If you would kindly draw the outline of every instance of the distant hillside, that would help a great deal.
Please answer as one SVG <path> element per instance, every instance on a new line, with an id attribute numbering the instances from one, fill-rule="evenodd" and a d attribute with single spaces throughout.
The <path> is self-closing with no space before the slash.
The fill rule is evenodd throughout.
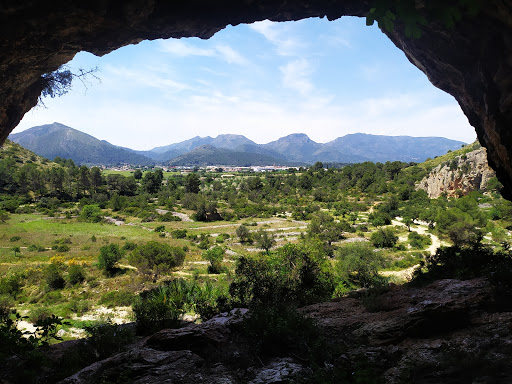
<path id="1" fill-rule="evenodd" d="M 171 160 L 168 164 L 172 166 L 199 166 L 220 165 L 243 166 L 270 165 L 274 164 L 279 165 L 287 164 L 286 162 L 263 154 L 233 151 L 228 149 L 216 148 L 211 145 L 202 145 L 187 153 Z"/>
<path id="2" fill-rule="evenodd" d="M 296 134 L 292 134 L 281 138 L 275 141 L 261 145 L 266 149 L 275 151 L 288 160 L 311 162 L 313 157 L 313 153 L 320 149 L 323 145 L 312 141 L 306 134 L 298 133 Z"/>
<path id="3" fill-rule="evenodd" d="M 35 153 L 8 139 L 4 143 L 0 148 L 0 160 L 7 159 L 11 159 L 15 161 L 18 165 L 22 165 L 26 164 L 31 163 L 39 165 L 50 165 L 54 163 L 48 161 L 44 158 L 35 154 Z"/>
<path id="4" fill-rule="evenodd" d="M 241 135 L 227 134 L 223 134 L 213 138 L 209 136 L 205 137 L 201 137 L 197 136 L 191 139 L 182 142 L 154 148 L 148 151 L 140 151 L 137 152 L 158 161 L 166 161 L 186 153 L 200 146 L 206 145 L 210 145 L 217 148 L 221 148 L 233 150 L 237 150 L 241 147 L 246 145 L 253 146 L 257 146 L 257 144 Z"/>
<path id="5" fill-rule="evenodd" d="M 69 158 L 78 164 L 92 164 L 113 165 L 121 163 L 144 165 L 154 163 L 151 159 L 123 148 L 111 144 L 106 141 L 99 140 L 87 134 L 59 123 L 50 124 L 34 127 L 22 132 L 10 135 L 9 138 L 13 141 L 41 156 L 49 159 L 53 159 L 58 156 L 62 158 Z"/>
<path id="6" fill-rule="evenodd" d="M 208 155 L 201 153 L 201 160 L 195 161 L 189 157 L 185 157 L 190 164 L 210 163 L 216 159 L 222 160 L 221 165 L 227 165 L 228 160 L 235 164 L 256 164 L 261 165 L 263 161 L 267 161 L 266 166 L 274 163 L 287 164 L 295 163 L 312 164 L 318 161 L 326 163 L 346 163 L 399 161 L 419 163 L 427 159 L 445 154 L 448 150 L 455 150 L 461 147 L 462 142 L 439 137 L 418 137 L 373 135 L 360 133 L 345 135 L 325 144 L 317 143 L 302 133 L 291 134 L 266 144 L 258 144 L 241 135 L 223 134 L 216 137 L 195 137 L 178 143 L 157 147 L 147 151 L 139 151 L 116 146 L 59 123 L 54 123 L 33 128 L 10 136 L 12 140 L 42 156 L 52 159 L 57 156 L 73 159 L 76 163 L 109 165 L 123 163 L 146 165 L 157 162 L 162 163 L 174 162 L 177 157 L 188 156 L 194 149 L 205 145 L 228 151 Z M 228 155 L 229 151 L 238 153 L 235 157 L 232 153 Z M 246 155 L 246 160 L 241 159 Z"/>
<path id="7" fill-rule="evenodd" d="M 377 162 L 395 161 L 414 162 L 422 162 L 429 158 L 445 154 L 449 150 L 455 150 L 461 147 L 464 143 L 459 141 L 438 137 L 387 136 L 381 135 L 373 135 L 361 133 L 356 133 L 343 136 L 325 144 L 323 149 L 329 149 L 336 152 L 365 158 L 370 161 Z"/>

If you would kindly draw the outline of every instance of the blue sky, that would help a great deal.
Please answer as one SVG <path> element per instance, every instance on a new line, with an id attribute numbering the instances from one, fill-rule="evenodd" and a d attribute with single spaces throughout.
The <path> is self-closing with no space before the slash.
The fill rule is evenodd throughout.
<path id="1" fill-rule="evenodd" d="M 242 134 L 258 143 L 265 143 L 291 133 L 305 133 L 316 142 L 326 142 L 349 133 L 362 132 L 374 134 L 424 136 L 441 136 L 468 142 L 475 140 L 476 135 L 453 97 L 434 87 L 422 72 L 415 68 L 376 26 L 366 27 L 363 19 L 345 17 L 332 22 L 322 18 L 283 23 L 260 22 L 250 25 L 229 26 L 208 40 L 194 38 L 146 41 L 119 49 L 101 58 L 85 52 L 79 53 L 68 65 L 73 69 L 98 67 L 99 81 L 91 78 L 86 86 L 77 81 L 71 92 L 60 98 L 44 100 L 45 107 L 38 107 L 28 113 L 14 133 L 37 125 L 59 122 L 115 144 L 136 149 L 146 149 L 181 141 L 192 137 L 233 133 Z"/>

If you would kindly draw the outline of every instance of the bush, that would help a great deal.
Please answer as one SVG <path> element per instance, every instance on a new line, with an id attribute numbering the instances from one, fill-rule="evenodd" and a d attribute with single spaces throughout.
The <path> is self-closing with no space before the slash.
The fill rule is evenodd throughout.
<path id="1" fill-rule="evenodd" d="M 130 251 L 134 250 L 137 246 L 137 244 L 136 243 L 127 241 L 123 247 L 123 250 L 128 251 Z"/>
<path id="2" fill-rule="evenodd" d="M 208 273 L 214 274 L 218 274 L 222 272 L 222 263 L 225 251 L 222 247 L 216 246 L 202 253 L 202 258 L 211 263 L 208 267 Z"/>
<path id="3" fill-rule="evenodd" d="M 132 305 L 135 300 L 136 296 L 132 292 L 122 291 L 111 291 L 102 295 L 99 301 L 99 305 L 105 305 L 110 308 L 110 307 L 123 306 L 128 306 Z"/>
<path id="4" fill-rule="evenodd" d="M 119 248 L 118 244 L 111 244 L 100 247 L 100 254 L 98 258 L 98 267 L 102 270 L 108 275 L 113 275 L 116 270 L 115 265 L 123 256 L 123 252 Z"/>
<path id="5" fill-rule="evenodd" d="M 155 273 L 163 272 L 182 265 L 186 254 L 181 247 L 172 247 L 164 243 L 154 241 L 150 241 L 144 245 L 140 245 L 129 255 L 129 262 L 136 266 L 144 273 L 151 271 Z"/>
<path id="6" fill-rule="evenodd" d="M 19 236 L 14 236 L 10 238 L 10 242 L 15 242 L 20 240 L 22 238 Z"/>
<path id="7" fill-rule="evenodd" d="M 99 206 L 97 205 L 85 205 L 82 209 L 79 216 L 80 220 L 88 222 L 100 222 L 102 219 L 102 212 Z"/>
<path id="8" fill-rule="evenodd" d="M 165 232 L 165 226 L 163 225 L 159 225 L 161 226 L 157 226 L 154 230 L 156 232 Z"/>
<path id="9" fill-rule="evenodd" d="M 261 303 L 287 303 L 306 304 L 330 297 L 334 287 L 334 278 L 330 271 L 331 266 L 325 255 L 321 250 L 322 246 L 315 243 L 310 246 L 289 244 L 282 247 L 270 254 L 255 256 L 241 256 L 237 261 L 234 279 L 230 286 L 229 291 L 234 300 L 241 305 L 257 305 Z"/>
<path id="10" fill-rule="evenodd" d="M 46 267 L 45 272 L 45 280 L 47 287 L 51 290 L 63 289 L 65 285 L 65 281 L 63 277 L 59 267 L 55 264 L 51 263 Z"/>
<path id="11" fill-rule="evenodd" d="M 133 305 L 133 309 L 137 323 L 137 329 L 141 332 L 147 334 L 159 329 L 166 328 L 173 328 L 178 326 L 180 317 L 187 310 L 189 305 L 193 302 L 197 292 L 197 286 L 194 282 L 190 283 L 182 279 L 176 279 L 152 290 L 143 292 L 138 296 Z"/>
<path id="12" fill-rule="evenodd" d="M 421 249 L 423 249 L 432 244 L 432 241 L 430 236 L 426 235 L 422 235 L 414 231 L 413 231 L 409 233 L 408 238 L 410 244 L 412 248 Z"/>
<path id="13" fill-rule="evenodd" d="M 68 252 L 70 249 L 68 245 L 64 244 L 56 244 L 52 246 L 52 250 L 54 250 L 58 252 Z"/>
<path id="14" fill-rule="evenodd" d="M 71 265 L 68 269 L 68 283 L 71 285 L 81 284 L 85 279 L 85 275 L 83 267 L 79 265 L 74 264 L 76 265 Z"/>
<path id="15" fill-rule="evenodd" d="M 389 248 L 393 247 L 397 243 L 398 239 L 393 230 L 389 228 L 380 228 L 379 230 L 371 234 L 371 238 L 370 239 L 373 245 L 378 248 Z"/>
<path id="16" fill-rule="evenodd" d="M 246 243 L 252 243 L 252 239 L 251 234 L 247 226 L 243 224 L 236 229 L 236 234 L 239 238 L 241 243 L 243 244 Z"/>
<path id="17" fill-rule="evenodd" d="M 319 341 L 320 337 L 320 333 L 313 319 L 305 317 L 294 309 L 280 306 L 260 306 L 250 311 L 250 316 L 246 316 L 242 322 L 237 326 L 245 336 L 249 338 L 252 351 L 257 355 L 272 356 L 283 354 L 288 354 L 308 356 Z"/>
<path id="18" fill-rule="evenodd" d="M 77 299 L 73 299 L 66 305 L 66 309 L 69 311 L 77 314 L 77 316 L 81 316 L 85 313 L 90 310 L 90 305 L 88 301 L 86 300 Z"/>
<path id="19" fill-rule="evenodd" d="M 31 252 L 42 252 L 46 251 L 46 248 L 42 246 L 36 244 L 32 244 L 28 246 L 27 250 Z"/>
<path id="20" fill-rule="evenodd" d="M 0 278 L 0 295 L 9 295 L 15 299 L 21 291 L 22 285 L 22 278 L 20 274 L 13 274 L 5 277 Z"/>
<path id="21" fill-rule="evenodd" d="M 163 215 L 160 216 L 159 220 L 165 222 L 172 222 L 181 221 L 183 220 L 179 217 L 172 214 L 174 213 L 170 212 L 168 212 Z"/>
<path id="22" fill-rule="evenodd" d="M 122 351 L 125 346 L 131 343 L 135 340 L 135 334 L 131 328 L 125 326 L 114 324 L 109 318 L 105 322 L 101 322 L 93 325 L 84 327 L 85 330 L 88 334 L 88 343 L 90 343 L 96 352 L 97 357 L 100 359 L 104 359 L 114 354 Z"/>
<path id="23" fill-rule="evenodd" d="M 185 229 L 176 229 L 178 230 L 173 230 L 171 233 L 173 238 L 178 239 L 186 238 L 187 236 L 187 230 Z"/>
<path id="24" fill-rule="evenodd" d="M 384 266 L 384 259 L 380 252 L 375 252 L 368 244 L 362 243 L 352 243 L 339 248 L 336 255 L 336 263 L 335 267 L 337 275 L 347 288 L 365 287 L 366 288 L 381 286 L 388 281 L 377 272 Z"/>

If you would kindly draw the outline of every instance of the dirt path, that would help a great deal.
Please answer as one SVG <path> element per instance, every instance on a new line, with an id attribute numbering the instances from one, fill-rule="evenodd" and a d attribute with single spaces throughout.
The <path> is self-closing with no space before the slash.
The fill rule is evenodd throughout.
<path id="1" fill-rule="evenodd" d="M 416 232 L 422 235 L 428 235 L 432 238 L 432 243 L 429 247 L 424 250 L 427 251 L 431 254 L 435 254 L 436 250 L 441 246 L 448 245 L 447 243 L 442 241 L 435 235 L 428 232 L 428 224 L 420 221 L 421 222 L 415 222 L 414 226 L 411 226 L 411 230 Z M 398 217 L 392 221 L 392 225 L 397 226 L 401 226 L 406 227 L 401 220 L 403 219 Z M 402 238 L 399 240 L 403 241 Z"/>

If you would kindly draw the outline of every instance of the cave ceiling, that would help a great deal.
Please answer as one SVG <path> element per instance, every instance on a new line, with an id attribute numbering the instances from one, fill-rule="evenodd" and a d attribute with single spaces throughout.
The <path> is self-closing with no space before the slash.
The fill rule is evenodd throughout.
<path id="1" fill-rule="evenodd" d="M 133 0 L 44 1 L 36 0 L 16 1 L 9 0 L 0 2 L 0 142 L 4 141 L 28 111 L 37 104 L 39 96 L 45 85 L 42 76 L 55 70 L 72 59 L 79 51 L 87 51 L 100 56 L 126 45 L 153 39 L 191 37 L 208 38 L 228 25 L 235 25 L 268 19 L 274 21 L 288 21 L 314 17 L 326 17 L 331 20 L 344 16 L 365 16 L 372 6 L 369 1 L 343 0 Z M 453 95 L 476 131 L 479 141 L 487 148 L 489 163 L 495 170 L 508 198 L 512 196 L 512 0 L 489 0 L 484 2 L 479 14 L 475 17 L 465 17 L 451 29 L 439 21 L 431 20 L 423 27 L 421 38 L 406 37 L 404 25 L 398 19 L 393 30 L 385 32 L 395 45 L 404 52 L 410 62 L 424 72 L 433 85 Z M 414 3 L 420 13 L 425 2 L 416 0 Z M 414 135 L 414 126 L 409 134 Z"/>

